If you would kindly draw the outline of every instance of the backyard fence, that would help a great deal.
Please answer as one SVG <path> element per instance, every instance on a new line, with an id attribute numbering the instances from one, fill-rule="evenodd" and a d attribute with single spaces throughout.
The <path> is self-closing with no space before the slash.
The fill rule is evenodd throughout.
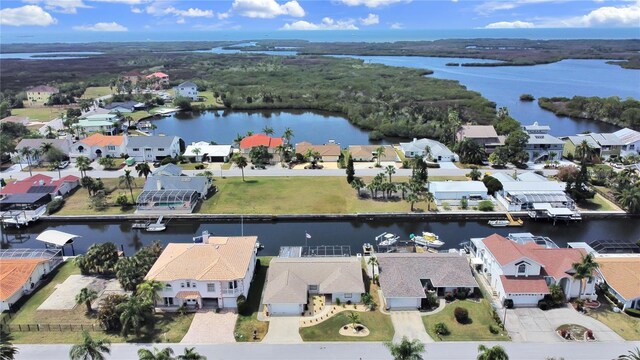
<path id="1" fill-rule="evenodd" d="M 105 329 L 101 325 L 93 324 L 0 324 L 0 330 L 7 332 L 68 332 L 91 331 L 101 331 Z"/>

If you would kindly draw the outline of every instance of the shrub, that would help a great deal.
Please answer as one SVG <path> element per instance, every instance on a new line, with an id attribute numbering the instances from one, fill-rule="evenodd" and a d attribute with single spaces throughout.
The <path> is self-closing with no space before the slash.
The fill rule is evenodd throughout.
<path id="1" fill-rule="evenodd" d="M 341 305 L 341 301 L 340 298 L 336 298 L 336 305 L 339 306 Z"/>
<path id="2" fill-rule="evenodd" d="M 541 310 L 545 311 L 549 309 L 550 308 L 549 303 L 545 300 L 541 300 L 538 302 L 538 306 Z"/>
<path id="3" fill-rule="evenodd" d="M 535 99 L 535 97 L 533 95 L 529 94 L 523 94 L 519 96 L 520 101 L 534 101 Z"/>
<path id="4" fill-rule="evenodd" d="M 489 325 L 488 328 L 491 334 L 497 334 L 499 333 L 499 329 L 496 327 L 492 325 Z"/>
<path id="5" fill-rule="evenodd" d="M 628 308 L 624 310 L 626 314 L 631 315 L 629 316 L 640 318 L 640 310 L 632 309 L 633 308 Z"/>
<path id="6" fill-rule="evenodd" d="M 110 332 L 115 332 L 120 331 L 122 326 L 120 320 L 121 311 L 118 311 L 117 306 L 122 303 L 126 302 L 128 298 L 126 295 L 115 294 L 111 294 L 106 297 L 102 302 L 98 310 L 97 315 L 98 320 L 101 326 L 105 331 Z"/>
<path id="7" fill-rule="evenodd" d="M 170 163 L 175 164 L 177 163 L 177 160 L 169 156 L 168 156 L 164 158 L 160 161 L 161 165 L 166 165 Z"/>
<path id="8" fill-rule="evenodd" d="M 478 205 L 478 209 L 481 211 L 493 211 L 494 209 L 494 205 L 492 201 L 488 200 L 482 200 L 484 201 L 480 201 Z"/>
<path id="9" fill-rule="evenodd" d="M 454 300 L 454 297 L 452 293 L 451 292 L 447 292 L 445 295 L 445 300 L 448 302 L 450 302 Z"/>
<path id="10" fill-rule="evenodd" d="M 443 336 L 449 335 L 451 333 L 445 323 L 439 322 L 434 325 L 434 330 L 436 334 Z"/>
<path id="11" fill-rule="evenodd" d="M 504 306 L 508 309 L 512 309 L 514 307 L 514 303 L 512 299 L 505 299 L 503 303 Z"/>
<path id="12" fill-rule="evenodd" d="M 349 299 L 347 302 L 347 305 L 351 305 L 352 303 L 351 299 L 350 301 Z"/>
<path id="13" fill-rule="evenodd" d="M 456 299 L 461 300 L 465 300 L 467 297 L 467 289 L 465 288 L 456 288 L 458 289 L 454 289 L 454 295 Z"/>
<path id="14" fill-rule="evenodd" d="M 237 305 L 238 313 L 241 315 L 246 316 L 250 315 L 251 312 L 245 296 L 243 295 L 238 296 L 236 303 L 237 303 Z"/>
<path id="15" fill-rule="evenodd" d="M 438 302 L 438 298 L 435 293 L 427 293 L 426 300 L 426 304 L 429 308 L 433 308 L 437 306 L 438 306 L 439 300 Z"/>
<path id="16" fill-rule="evenodd" d="M 202 164 L 198 164 L 193 167 L 197 170 L 201 170 L 205 168 L 206 167 Z"/>
<path id="17" fill-rule="evenodd" d="M 462 198 L 460 204 L 461 208 L 466 210 L 468 207 L 468 202 L 467 198 Z"/>
<path id="18" fill-rule="evenodd" d="M 47 213 L 50 215 L 54 214 L 60 210 L 64 204 L 65 202 L 64 200 L 59 198 L 60 199 L 55 199 L 47 205 Z"/>
<path id="19" fill-rule="evenodd" d="M 442 204 L 442 205 L 445 211 L 446 210 L 450 210 L 451 208 L 449 203 L 445 201 Z"/>
<path id="20" fill-rule="evenodd" d="M 457 322 L 463 324 L 467 323 L 469 321 L 468 310 L 464 308 L 460 307 L 456 307 L 454 310 L 454 316 Z"/>

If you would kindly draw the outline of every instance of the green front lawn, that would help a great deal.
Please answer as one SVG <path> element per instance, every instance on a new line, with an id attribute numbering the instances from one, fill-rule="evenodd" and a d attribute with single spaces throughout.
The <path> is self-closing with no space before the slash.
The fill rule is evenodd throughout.
<path id="1" fill-rule="evenodd" d="M 102 87 L 87 87 L 83 95 L 82 96 L 83 99 L 94 99 L 107 95 L 112 94 L 113 92 L 110 87 L 106 86 Z"/>
<path id="2" fill-rule="evenodd" d="M 601 305 L 598 309 L 589 309 L 586 315 L 590 316 L 604 324 L 626 340 L 631 341 L 640 341 L 640 318 L 635 318 L 624 313 L 616 313 L 611 310 L 612 306 L 608 300 L 602 296 L 599 296 L 598 301 L 600 301 Z"/>
<path id="3" fill-rule="evenodd" d="M 219 98 L 215 98 L 213 92 L 211 91 L 201 91 L 200 93 L 199 91 L 199 96 L 204 100 L 202 101 L 197 101 L 191 102 L 191 105 L 202 105 L 206 107 L 215 107 L 224 108 L 224 104 L 223 103 Z"/>
<path id="4" fill-rule="evenodd" d="M 364 337 L 348 336 L 343 336 L 338 333 L 343 326 L 351 323 L 347 316 L 351 311 L 343 311 L 337 314 L 315 326 L 300 328 L 300 335 L 304 341 L 390 341 L 393 339 L 394 329 L 390 316 L 377 311 L 357 312 L 360 320 L 357 322 L 369 328 L 370 334 Z"/>
<path id="5" fill-rule="evenodd" d="M 29 108 L 11 109 L 11 114 L 17 116 L 28 117 L 32 121 L 38 121 L 47 122 L 54 119 L 58 118 L 62 114 L 66 113 L 66 109 L 62 108 L 45 107 L 39 108 Z"/>
<path id="6" fill-rule="evenodd" d="M 492 318 L 493 310 L 490 304 L 486 299 L 481 299 L 479 303 L 469 300 L 457 300 L 449 304 L 440 312 L 433 315 L 423 316 L 423 322 L 428 333 L 434 340 L 451 341 L 499 341 L 510 340 L 507 334 Z M 454 316 L 454 310 L 457 306 L 467 309 L 469 314 L 470 323 L 466 324 L 461 324 L 457 322 Z M 434 325 L 441 322 L 444 323 L 450 331 L 450 335 L 440 337 L 434 332 Z M 489 330 L 490 324 L 500 331 L 498 334 L 492 334 Z"/>
<path id="7" fill-rule="evenodd" d="M 65 199 L 65 204 L 56 215 L 76 215 L 99 214 L 132 214 L 135 210 L 135 206 L 130 206 L 124 209 L 114 203 L 116 199 L 123 192 L 127 197 L 129 202 L 131 202 L 131 195 L 128 188 L 122 188 L 118 186 L 119 178 L 102 178 L 106 191 L 114 190 L 109 194 L 107 194 L 107 204 L 109 205 L 105 210 L 97 211 L 90 207 L 91 203 L 88 191 L 84 188 L 78 188 L 72 195 Z M 135 186 L 133 189 L 133 199 L 135 200 L 141 192 L 145 182 L 144 178 L 135 177 L 138 174 L 134 171 L 131 173 L 135 178 Z M 91 176 L 91 171 L 88 175 Z"/>
<path id="8" fill-rule="evenodd" d="M 593 199 L 586 200 L 585 202 L 578 205 L 581 209 L 593 211 L 616 211 L 621 210 L 616 206 L 606 199 L 600 194 L 596 193 Z"/>
<path id="9" fill-rule="evenodd" d="M 261 263 L 260 269 L 258 269 L 253 279 L 249 292 L 247 302 L 252 314 L 248 316 L 238 315 L 235 327 L 234 334 L 236 341 L 241 342 L 246 342 L 253 341 L 253 331 L 257 330 L 257 341 L 261 341 L 268 331 L 269 326 L 269 322 L 259 321 L 256 317 L 261 310 L 259 306 L 269 264 L 273 257 L 267 256 L 258 257 Z"/>

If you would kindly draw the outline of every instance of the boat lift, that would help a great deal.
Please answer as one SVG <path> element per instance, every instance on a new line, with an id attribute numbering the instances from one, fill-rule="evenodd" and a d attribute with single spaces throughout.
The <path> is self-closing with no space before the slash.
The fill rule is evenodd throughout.
<path id="1" fill-rule="evenodd" d="M 81 237 L 81 236 L 63 232 L 56 230 L 46 230 L 37 236 L 36 239 L 45 243 L 46 248 L 52 247 L 57 248 L 62 250 L 62 254 L 64 257 L 64 246 L 70 243 L 72 251 L 72 255 L 75 256 L 75 250 L 73 246 L 73 242 L 75 238 Z"/>

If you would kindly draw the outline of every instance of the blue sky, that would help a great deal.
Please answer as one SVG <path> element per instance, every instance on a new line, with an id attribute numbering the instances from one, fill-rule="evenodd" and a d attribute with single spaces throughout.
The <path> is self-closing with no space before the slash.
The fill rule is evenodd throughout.
<path id="1" fill-rule="evenodd" d="M 518 28 L 601 27 L 640 27 L 640 0 L 607 1 L 603 0 L 578 1 L 568 0 L 494 0 L 482 1 L 454 0 L 432 1 L 390 0 L 329 0 L 325 1 L 285 0 L 231 0 L 227 1 L 145 0 L 2 0 L 0 7 L 0 30 L 12 34 L 23 32 L 120 32 L 209 30 L 232 31 L 342 30 Z"/>

